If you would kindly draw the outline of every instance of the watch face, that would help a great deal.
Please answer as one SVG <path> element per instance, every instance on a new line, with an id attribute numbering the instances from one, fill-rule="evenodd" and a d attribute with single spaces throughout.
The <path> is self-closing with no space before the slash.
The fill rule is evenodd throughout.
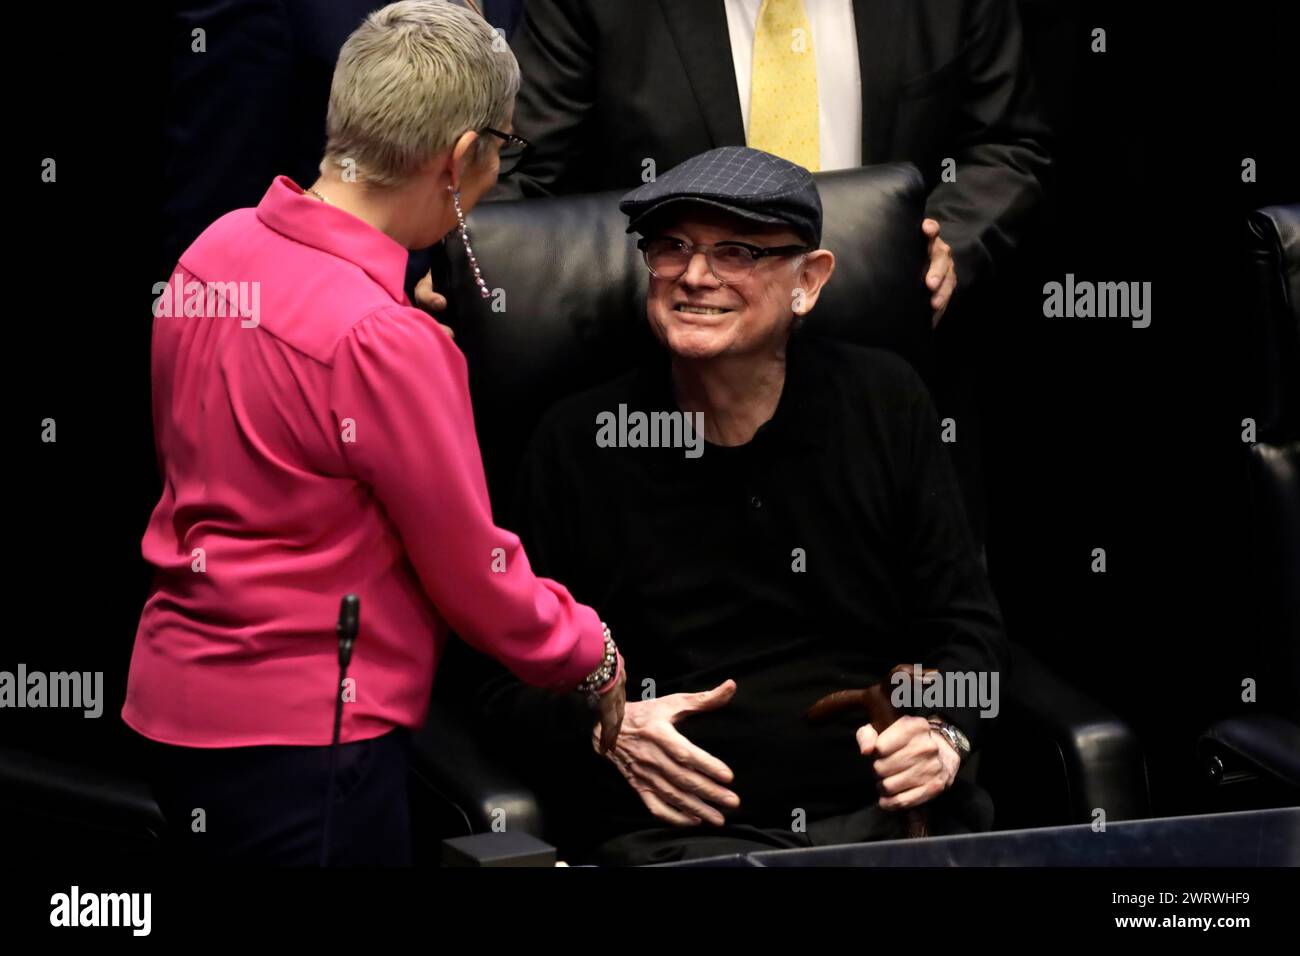
<path id="1" fill-rule="evenodd" d="M 936 723 L 931 726 L 944 737 L 950 745 L 960 756 L 964 757 L 968 755 L 970 751 L 969 742 L 963 733 L 952 725 L 945 723 Z"/>

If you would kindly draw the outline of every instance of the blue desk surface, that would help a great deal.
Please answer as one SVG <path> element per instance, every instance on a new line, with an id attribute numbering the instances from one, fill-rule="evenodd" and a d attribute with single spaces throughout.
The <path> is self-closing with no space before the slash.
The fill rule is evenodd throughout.
<path id="1" fill-rule="evenodd" d="M 1300 866 L 1300 807 L 1269 810 L 1112 822 L 1100 833 L 1087 824 L 1080 825 L 810 848 L 767 851 L 669 864 L 677 866 L 733 866 L 791 867 L 812 866 L 933 867 L 996 866 L 1149 867 Z"/>

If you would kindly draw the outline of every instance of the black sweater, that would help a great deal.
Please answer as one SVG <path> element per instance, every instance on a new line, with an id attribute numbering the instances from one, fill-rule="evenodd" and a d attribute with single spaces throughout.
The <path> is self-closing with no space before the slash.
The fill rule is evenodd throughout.
<path id="1" fill-rule="evenodd" d="M 726 708 L 684 719 L 677 728 L 731 767 L 742 806 L 728 815 L 733 822 L 787 828 L 798 809 L 812 819 L 856 810 L 875 800 L 874 778 L 853 737 L 865 714 L 814 727 L 801 716 L 816 699 L 832 690 L 867 686 L 900 662 L 967 672 L 1003 671 L 1007 654 L 1000 613 L 976 553 L 934 407 L 920 378 L 906 362 L 888 352 L 796 336 L 788 348 L 786 381 L 775 416 L 743 447 L 706 446 L 697 458 L 678 448 L 599 448 L 597 419 L 601 412 L 674 410 L 667 357 L 661 354 L 636 371 L 559 404 L 543 419 L 521 472 L 516 523 L 536 572 L 560 581 L 607 621 L 628 662 L 628 700 L 709 689 L 730 677 L 739 690 Z M 582 842 L 658 824 L 612 765 L 590 749 L 591 714 L 570 700 L 558 700 L 501 672 L 484 684 L 479 702 L 536 760 L 549 806 L 563 808 L 565 832 Z M 971 708 L 936 708 L 978 744 L 992 722 Z"/>

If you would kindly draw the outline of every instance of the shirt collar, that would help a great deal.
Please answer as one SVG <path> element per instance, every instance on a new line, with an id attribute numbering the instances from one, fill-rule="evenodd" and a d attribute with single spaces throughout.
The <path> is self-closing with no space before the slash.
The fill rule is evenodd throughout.
<path id="1" fill-rule="evenodd" d="M 820 355 L 815 342 L 798 332 L 791 336 L 786 348 L 786 378 L 778 405 L 772 418 L 761 426 L 754 438 L 762 437 L 780 447 L 817 447 L 823 444 L 830 426 L 827 370 L 818 359 Z"/>
<path id="2" fill-rule="evenodd" d="M 820 354 L 816 342 L 797 332 L 788 342 L 786 356 L 786 379 L 773 417 L 759 427 L 749 444 L 767 447 L 817 447 L 823 444 L 829 422 L 829 399 L 827 392 L 826 371 L 818 360 Z M 650 409 L 678 410 L 678 406 L 672 386 L 670 358 L 661 345 L 653 357 L 639 367 L 635 387 L 639 400 Z"/>
<path id="3" fill-rule="evenodd" d="M 276 177 L 257 206 L 257 216 L 268 227 L 287 237 L 357 265 L 399 303 L 408 304 L 404 289 L 408 250 L 386 234 L 348 212 L 306 195 L 304 190 L 288 177 L 281 175 Z"/>

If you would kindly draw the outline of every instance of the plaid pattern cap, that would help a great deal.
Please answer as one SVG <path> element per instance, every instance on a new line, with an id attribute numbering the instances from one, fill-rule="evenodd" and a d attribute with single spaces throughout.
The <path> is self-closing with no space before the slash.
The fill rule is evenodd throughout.
<path id="1" fill-rule="evenodd" d="M 714 206 L 755 222 L 788 225 L 814 247 L 820 246 L 822 223 L 822 205 L 816 185 L 810 172 L 803 167 L 766 152 L 743 146 L 727 146 L 708 151 L 686 160 L 656 179 L 629 192 L 620 200 L 619 209 L 629 217 L 628 233 L 634 232 L 651 216 L 670 204 L 693 202 Z"/>

